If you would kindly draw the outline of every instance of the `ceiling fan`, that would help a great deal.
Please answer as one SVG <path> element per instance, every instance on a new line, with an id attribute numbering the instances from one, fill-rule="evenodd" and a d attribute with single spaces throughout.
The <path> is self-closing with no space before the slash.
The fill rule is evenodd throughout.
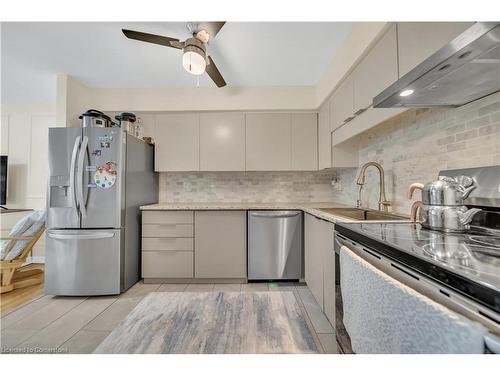
<path id="1" fill-rule="evenodd" d="M 174 48 L 183 50 L 182 64 L 186 71 L 194 75 L 202 75 L 205 71 L 218 87 L 226 86 L 226 82 L 217 68 L 213 60 L 206 52 L 208 43 L 213 39 L 224 25 L 226 22 L 198 22 L 200 23 L 189 22 L 186 26 L 193 36 L 182 42 L 178 39 L 130 30 L 122 29 L 122 31 L 127 38 Z"/>

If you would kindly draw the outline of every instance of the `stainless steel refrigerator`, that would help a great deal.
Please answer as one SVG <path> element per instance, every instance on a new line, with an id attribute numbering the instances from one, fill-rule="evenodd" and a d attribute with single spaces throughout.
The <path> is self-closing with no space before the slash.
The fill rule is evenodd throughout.
<path id="1" fill-rule="evenodd" d="M 49 166 L 50 170 L 47 199 L 47 219 L 45 269 L 45 293 L 53 295 L 99 295 L 120 294 L 140 279 L 140 205 L 158 202 L 158 186 L 157 175 L 154 171 L 154 151 L 152 146 L 126 133 L 120 128 L 88 128 L 49 128 Z"/>

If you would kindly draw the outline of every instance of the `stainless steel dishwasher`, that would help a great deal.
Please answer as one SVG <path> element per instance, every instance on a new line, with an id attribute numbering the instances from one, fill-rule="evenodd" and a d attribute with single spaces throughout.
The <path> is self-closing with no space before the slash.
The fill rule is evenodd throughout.
<path id="1" fill-rule="evenodd" d="M 279 211 L 270 210 L 266 211 L 248 211 L 248 280 L 296 280 L 302 278 L 303 272 L 303 216 L 302 211 Z"/>

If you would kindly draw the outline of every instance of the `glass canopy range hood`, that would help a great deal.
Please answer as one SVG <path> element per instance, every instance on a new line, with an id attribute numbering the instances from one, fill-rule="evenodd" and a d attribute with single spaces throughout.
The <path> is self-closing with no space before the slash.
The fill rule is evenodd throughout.
<path id="1" fill-rule="evenodd" d="M 373 108 L 424 107 L 458 107 L 496 92 L 500 90 L 500 22 L 477 22 L 472 26 L 391 85 L 373 99 Z"/>

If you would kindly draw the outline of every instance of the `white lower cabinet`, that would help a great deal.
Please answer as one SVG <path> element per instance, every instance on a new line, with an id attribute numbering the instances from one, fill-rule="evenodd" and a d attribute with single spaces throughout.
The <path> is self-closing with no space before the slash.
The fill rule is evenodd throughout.
<path id="1" fill-rule="evenodd" d="M 333 246 L 334 224 L 325 220 L 320 219 L 310 214 L 305 214 L 305 280 L 310 290 L 332 324 L 334 323 L 335 309 L 335 298 L 334 294 L 335 276 L 335 260 Z"/>
<path id="2" fill-rule="evenodd" d="M 193 278 L 194 274 L 194 269 L 193 265 L 194 261 L 194 211 L 142 211 L 142 275 L 143 279 L 160 278 L 170 279 L 177 278 Z"/>
<path id="3" fill-rule="evenodd" d="M 170 251 L 174 250 L 193 251 L 194 247 L 193 238 L 150 238 L 142 237 L 142 251 Z"/>
<path id="4" fill-rule="evenodd" d="M 246 279 L 247 275 L 246 224 L 246 211 L 225 211 L 221 210 L 211 211 L 178 211 L 142 211 L 142 278 L 149 279 Z"/>
<path id="5" fill-rule="evenodd" d="M 324 252 L 323 271 L 323 310 L 333 327 L 335 324 L 335 257 L 333 240 L 334 232 L 334 224 L 329 223 L 325 227 L 325 234 L 328 233 L 328 235 L 325 239 L 325 243 L 323 247 Z"/>
<path id="6" fill-rule="evenodd" d="M 148 278 L 193 278 L 193 251 L 142 251 L 142 277 L 147 279 Z"/>
<path id="7" fill-rule="evenodd" d="M 195 278 L 246 278 L 247 267 L 246 266 L 246 211 L 195 211 Z"/>

